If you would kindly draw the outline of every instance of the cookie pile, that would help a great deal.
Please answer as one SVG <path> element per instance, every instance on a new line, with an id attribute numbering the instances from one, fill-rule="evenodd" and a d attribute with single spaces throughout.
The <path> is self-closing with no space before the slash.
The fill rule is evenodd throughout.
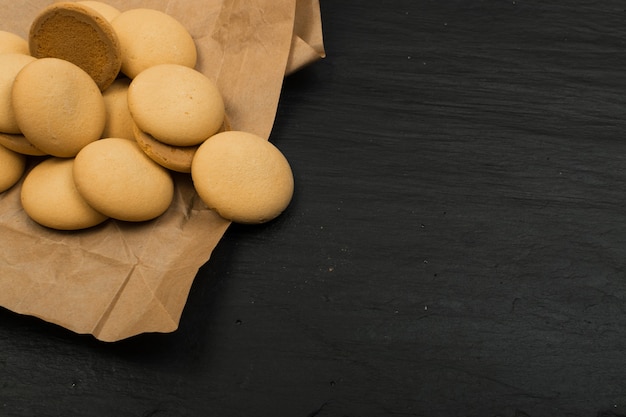
<path id="1" fill-rule="evenodd" d="M 182 24 L 166 13 L 150 9 L 131 9 L 123 12 L 105 3 L 93 1 L 55 3 L 40 11 L 32 23 L 27 40 L 9 32 L 0 31 L 0 193 L 8 190 L 24 178 L 20 192 L 22 207 L 31 219 L 46 227 L 62 230 L 78 230 L 95 226 L 110 218 L 133 222 L 147 221 L 162 215 L 171 205 L 174 194 L 173 172 L 189 174 L 201 200 L 227 220 L 243 223 L 259 223 L 272 220 L 286 208 L 292 198 L 294 183 L 291 169 L 284 155 L 271 143 L 251 133 L 232 130 L 228 122 L 223 98 L 216 84 L 196 69 L 197 55 L 194 39 Z"/>

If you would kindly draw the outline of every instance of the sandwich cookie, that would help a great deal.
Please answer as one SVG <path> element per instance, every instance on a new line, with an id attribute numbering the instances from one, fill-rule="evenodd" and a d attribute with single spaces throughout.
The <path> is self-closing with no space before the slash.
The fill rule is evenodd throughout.
<path id="1" fill-rule="evenodd" d="M 28 41 L 20 36 L 11 32 L 5 31 L 0 31 L 0 54 L 9 53 L 30 54 L 29 50 Z"/>
<path id="2" fill-rule="evenodd" d="M 13 151 L 24 155 L 35 156 L 44 156 L 48 154 L 40 150 L 33 145 L 26 139 L 24 135 L 20 134 L 10 134 L 0 133 L 0 145 L 1 145 Z"/>
<path id="3" fill-rule="evenodd" d="M 106 19 L 110 22 L 122 12 L 120 10 L 108 4 L 98 1 L 94 1 L 87 0 L 83 1 L 79 1 L 76 3 L 88 7 L 96 11 L 102 15 Z"/>
<path id="4" fill-rule="evenodd" d="M 12 95 L 13 108 L 18 126 L 28 141 L 45 153 L 60 157 L 72 157 L 84 146 L 100 138 L 104 127 L 106 116 L 105 104 L 101 93 L 93 79 L 85 72 L 77 66 L 68 61 L 56 58 L 42 58 L 27 64 L 17 75 L 13 84 Z"/>
<path id="5" fill-rule="evenodd" d="M 160 64 L 178 64 L 194 69 L 197 59 L 197 52 L 194 40 L 185 27 L 173 17 L 161 11 L 144 8 L 125 10 L 111 22 L 120 42 L 122 59 L 121 71 L 130 78 L 135 78 L 139 73 L 148 68 Z"/>
<path id="6" fill-rule="evenodd" d="M 143 151 L 153 160 L 162 166 L 173 171 L 184 173 L 191 173 L 191 164 L 196 151 L 200 145 L 192 146 L 175 146 L 166 144 L 157 140 L 152 136 L 142 131 L 134 124 L 134 138 Z M 226 116 L 220 132 L 230 130 L 230 125 Z"/>
<path id="7" fill-rule="evenodd" d="M 24 173 L 26 160 L 25 156 L 15 152 L 1 145 L 0 146 L 0 192 L 3 192 L 9 189 L 19 181 Z"/>
<path id="8" fill-rule="evenodd" d="M 134 141 L 120 138 L 106 138 L 91 143 L 82 149 L 75 158 L 73 177 L 80 195 L 96 210 L 108 216 L 119 220 L 136 222 L 149 220 L 157 217 L 167 210 L 173 199 L 174 183 L 169 171 L 159 165 L 147 156 Z"/>
<path id="9" fill-rule="evenodd" d="M 0 54 L 0 132 L 13 134 L 17 134 L 21 133 L 15 118 L 11 94 L 15 78 L 21 69 L 28 64 L 37 59 L 29 55 L 12 53 L 6 54 Z"/>
<path id="10" fill-rule="evenodd" d="M 134 136 L 133 129 L 134 123 L 128 107 L 127 94 L 130 81 L 127 77 L 120 77 L 113 82 L 113 84 L 103 92 L 103 96 L 106 109 L 106 120 L 104 129 L 102 133 L 102 138 L 107 138 L 111 137 L 122 138 L 133 140 Z"/>
<path id="11" fill-rule="evenodd" d="M 21 189 L 21 203 L 27 215 L 36 222 L 47 227 L 60 230 L 77 230 L 92 227 L 105 221 L 107 217 L 90 207 L 77 191 L 73 178 L 74 158 L 58 158 L 52 157 L 40 163 L 27 173 Z"/>
<path id="12" fill-rule="evenodd" d="M 286 158 L 274 145 L 261 137 L 250 133 L 238 131 L 230 131 L 217 134 L 205 141 L 197 150 L 192 161 L 191 174 L 195 190 L 206 205 L 224 218 L 239 223 L 262 223 L 274 219 L 288 206 L 294 192 L 294 181 L 292 171 Z"/>
<path id="13" fill-rule="evenodd" d="M 224 101 L 215 83 L 199 71 L 181 65 L 171 64 L 161 64 L 147 69 L 135 77 L 131 83 L 128 92 L 128 106 L 133 119 L 138 127 L 159 141 L 176 146 L 193 146 L 201 143 L 219 131 L 224 121 Z"/>

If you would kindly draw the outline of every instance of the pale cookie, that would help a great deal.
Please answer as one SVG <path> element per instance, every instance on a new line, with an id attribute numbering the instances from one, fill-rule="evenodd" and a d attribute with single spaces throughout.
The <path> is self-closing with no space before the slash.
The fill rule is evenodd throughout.
<path id="1" fill-rule="evenodd" d="M 9 53 L 30 54 L 29 50 L 28 41 L 20 36 L 11 32 L 5 31 L 0 31 L 0 54 Z"/>
<path id="2" fill-rule="evenodd" d="M 33 145 L 26 139 L 24 135 L 20 134 L 10 134 L 0 133 L 0 145 L 1 145 L 13 151 L 24 155 L 35 156 L 44 156 L 48 154 L 40 150 Z"/>
<path id="3" fill-rule="evenodd" d="M 197 52 L 194 40 L 185 27 L 173 17 L 161 11 L 143 8 L 125 10 L 111 22 L 116 32 L 121 45 L 122 61 L 121 71 L 132 79 L 147 68 L 160 64 L 177 64 L 194 68 L 197 60 Z"/>
<path id="4" fill-rule="evenodd" d="M 103 94 L 106 110 L 106 120 L 104 130 L 101 137 L 105 138 L 112 137 L 130 139 L 134 139 L 134 135 L 133 131 L 134 123 L 128 107 L 127 94 L 130 81 L 128 78 L 118 78 Z"/>
<path id="5" fill-rule="evenodd" d="M 25 163 L 26 159 L 24 155 L 15 152 L 1 145 L 0 146 L 0 192 L 3 192 L 9 189 L 19 181 L 24 173 L 25 169 Z"/>
<path id="6" fill-rule="evenodd" d="M 21 133 L 16 120 L 12 102 L 11 93 L 15 78 L 21 69 L 26 65 L 36 60 L 33 56 L 22 54 L 8 53 L 6 54 L 0 54 L 0 132 L 13 134 L 17 134 Z"/>
<path id="7" fill-rule="evenodd" d="M 54 58 L 42 58 L 29 63 L 18 73 L 13 84 L 12 99 L 16 119 L 20 129 L 29 142 L 42 151 L 54 156 L 65 157 L 74 156 L 82 147 L 100 138 L 106 120 L 106 112 L 102 94 L 91 77 L 77 66 L 65 60 Z"/>
<path id="8" fill-rule="evenodd" d="M 110 22 L 122 12 L 114 7 L 108 4 L 98 1 L 91 1 L 88 0 L 84 1 L 79 1 L 76 3 L 89 7 L 98 12 L 106 19 Z"/>
<path id="9" fill-rule="evenodd" d="M 43 9 L 35 18 L 30 28 L 29 37 L 30 54 L 38 58 L 51 57 L 64 59 L 73 63 L 81 68 L 92 77 L 101 90 L 105 90 L 116 78 L 120 70 L 122 60 L 120 46 L 117 36 L 110 22 L 102 15 L 91 7 L 72 2 L 57 2 Z"/>
<path id="10" fill-rule="evenodd" d="M 184 66 L 172 64 L 161 64 L 147 69 L 135 77 L 131 83 L 128 92 L 128 106 L 134 121 L 141 130 L 148 133 L 161 142 L 176 146 L 193 146 L 199 144 L 219 131 L 224 119 L 224 101 L 215 83 L 198 71 Z"/>
<path id="11" fill-rule="evenodd" d="M 172 146 L 159 141 L 150 135 L 142 131 L 134 124 L 134 137 L 136 141 L 145 153 L 152 159 L 160 165 L 170 170 L 185 173 L 191 173 L 191 164 L 196 151 L 200 145 L 192 146 Z M 220 131 L 225 131 L 230 130 L 230 126 L 226 117 Z"/>
<path id="12" fill-rule="evenodd" d="M 274 219 L 287 207 L 293 195 L 294 183 L 292 171 L 288 162 L 284 156 L 273 144 L 254 134 L 237 131 L 230 131 L 217 134 L 206 141 L 196 151 L 192 164 L 191 173 L 195 189 L 205 204 L 226 219 L 241 223 L 261 223 Z"/>
<path id="13" fill-rule="evenodd" d="M 80 193 L 92 207 L 110 217 L 125 221 L 146 221 L 157 217 L 166 211 L 172 202 L 174 186 L 170 173 L 147 156 L 134 141 L 118 138 L 105 138 L 88 145 L 79 152 L 75 159 L 74 172 L 74 180 Z"/>
<path id="14" fill-rule="evenodd" d="M 73 178 L 74 158 L 58 158 L 52 157 L 40 163 L 27 173 L 21 189 L 21 203 L 27 215 L 33 220 L 41 225 L 58 230 L 77 230 L 92 227 L 105 221 L 107 217 L 90 207 L 77 191 Z"/>

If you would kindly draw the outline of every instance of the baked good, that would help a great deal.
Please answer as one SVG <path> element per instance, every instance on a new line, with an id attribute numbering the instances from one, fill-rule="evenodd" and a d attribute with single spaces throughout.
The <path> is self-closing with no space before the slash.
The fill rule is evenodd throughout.
<path id="1" fill-rule="evenodd" d="M 89 7 L 101 14 L 102 16 L 110 22 L 122 12 L 120 10 L 104 2 L 96 1 L 85 0 L 76 2 L 81 5 Z"/>
<path id="2" fill-rule="evenodd" d="M 170 170 L 183 173 L 191 173 L 191 162 L 196 151 L 199 145 L 195 146 L 185 146 L 187 147 L 169 145 L 159 141 L 147 133 L 142 131 L 135 125 L 133 130 L 135 140 L 145 154 L 158 164 Z"/>
<path id="3" fill-rule="evenodd" d="M 29 217 L 36 222 L 44 226 L 60 230 L 77 230 L 91 227 L 101 223 L 108 218 L 104 215 L 98 212 L 88 205 L 78 192 L 73 181 L 73 158 L 61 158 L 51 157 L 40 163 L 27 173 L 22 186 L 20 195 L 22 206 Z"/>
<path id="4" fill-rule="evenodd" d="M 42 151 L 51 155 L 61 157 L 72 157 L 85 145 L 100 138 L 105 123 L 106 113 L 103 97 L 95 82 L 86 72 L 68 61 L 56 58 L 42 58 L 27 64 L 15 77 L 12 92 L 12 101 L 16 120 L 21 131 L 29 142 Z"/>
<path id="5" fill-rule="evenodd" d="M 21 69 L 27 64 L 37 59 L 29 55 L 13 53 L 7 53 L 5 54 L 0 54 L 0 132 L 6 133 L 17 134 L 21 133 L 17 123 L 13 109 L 11 94 L 12 89 L 15 78 Z"/>
<path id="6" fill-rule="evenodd" d="M 26 159 L 24 155 L 15 152 L 1 145 L 0 146 L 0 192 L 3 192 L 9 189 L 19 181 L 23 174 L 25 169 L 25 163 Z"/>
<path id="7" fill-rule="evenodd" d="M 75 2 L 58 2 L 50 5 L 42 10 L 33 20 L 29 33 L 29 47 L 31 55 L 37 58 L 53 57 L 70 61 L 81 68 L 92 77 L 101 90 L 105 90 L 116 78 L 120 70 L 122 60 L 120 46 L 117 36 L 110 22 L 98 12 L 92 8 Z"/>
<path id="8" fill-rule="evenodd" d="M 139 147 L 135 141 L 119 138 L 106 138 L 89 144 L 78 153 L 75 159 L 73 176 L 79 192 L 91 206 L 100 212 L 115 219 L 127 221 L 146 221 L 157 217 L 166 211 L 172 202 L 174 185 L 170 172 L 150 159 Z"/>
<path id="9" fill-rule="evenodd" d="M 0 54 L 8 53 L 12 53 L 29 54 L 29 50 L 28 41 L 20 36 L 11 32 L 5 31 L 0 30 Z"/>
<path id="10" fill-rule="evenodd" d="M 113 137 L 129 139 L 134 139 L 133 129 L 134 123 L 128 107 L 127 94 L 130 81 L 127 77 L 120 77 L 108 88 L 103 93 L 106 110 L 106 120 L 102 136 L 104 138 Z"/>
<path id="11" fill-rule="evenodd" d="M 0 145 L 1 145 L 13 151 L 24 155 L 35 156 L 44 156 L 48 154 L 40 150 L 33 145 L 27 140 L 23 134 L 10 134 L 0 133 Z"/>
<path id="12" fill-rule="evenodd" d="M 205 204 L 226 219 L 239 223 L 262 223 L 274 219 L 287 207 L 293 195 L 294 183 L 292 171 L 286 158 L 275 146 L 261 137 L 250 133 L 238 131 L 228 131 L 213 136 L 204 142 L 197 150 L 192 161 L 191 172 L 194 186 L 198 194 Z"/>
<path id="13" fill-rule="evenodd" d="M 122 57 L 121 71 L 129 77 L 133 78 L 146 69 L 155 65 L 167 63 L 183 65 L 191 68 L 195 67 L 197 59 L 197 52 L 194 40 L 185 27 L 173 17 L 163 12 L 157 10 L 144 8 L 137 8 L 124 11 L 111 22 L 120 42 Z"/>
<path id="14" fill-rule="evenodd" d="M 161 64 L 146 69 L 134 78 L 129 87 L 128 94 L 128 106 L 134 121 L 141 130 L 148 133 L 161 142 L 176 146 L 195 146 L 218 132 L 224 120 L 224 101 L 215 83 L 199 71 L 178 64 Z"/>
<path id="15" fill-rule="evenodd" d="M 162 166 L 173 171 L 184 173 L 190 173 L 193 156 L 200 145 L 192 146 L 175 146 L 166 144 L 157 140 L 134 125 L 134 137 L 136 141 L 141 148 L 149 157 Z M 230 130 L 230 126 L 226 117 L 220 131 L 225 131 Z"/>

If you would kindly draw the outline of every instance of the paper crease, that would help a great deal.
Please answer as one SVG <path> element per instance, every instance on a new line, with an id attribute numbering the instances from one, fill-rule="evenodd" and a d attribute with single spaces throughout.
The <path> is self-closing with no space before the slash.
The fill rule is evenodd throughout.
<path id="1" fill-rule="evenodd" d="M 230 223 L 205 207 L 198 198 L 189 177 L 174 174 L 175 198 L 169 210 L 156 220 L 140 224 L 131 224 L 110 220 L 96 227 L 80 232 L 56 232 L 41 227 L 27 218 L 20 205 L 21 183 L 0 195 L 0 259 L 6 260 L 0 264 L 0 306 L 16 312 L 31 315 L 80 333 L 89 333 L 104 341 L 115 341 L 147 332 L 171 332 L 177 328 L 191 285 L 200 267 L 208 261 Z M 227 113 L 232 129 L 249 131 L 269 139 L 285 75 L 324 56 L 321 40 L 321 20 L 318 0 L 105 0 L 122 11 L 145 6 L 172 14 L 190 30 L 198 48 L 198 69 L 216 82 L 227 104 Z M 1 0 L 3 29 L 25 37 L 35 16 L 51 0 L 31 0 L 25 3 Z"/>

